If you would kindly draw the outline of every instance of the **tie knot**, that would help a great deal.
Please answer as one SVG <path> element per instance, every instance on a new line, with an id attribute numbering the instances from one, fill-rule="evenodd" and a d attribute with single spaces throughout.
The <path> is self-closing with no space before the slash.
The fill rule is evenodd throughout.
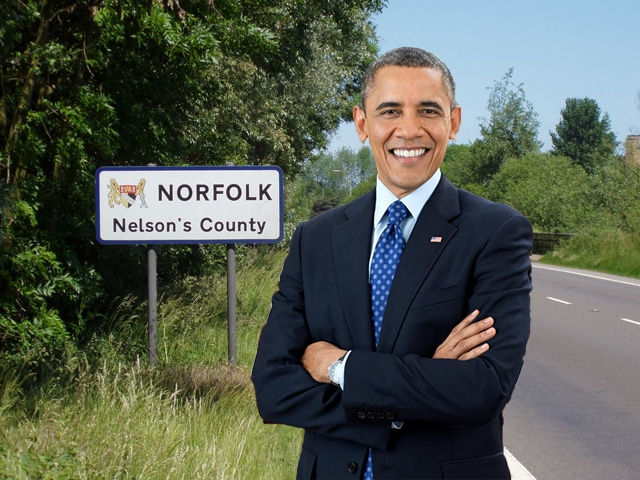
<path id="1" fill-rule="evenodd" d="M 389 206 L 388 211 L 389 216 L 388 219 L 388 224 L 399 225 L 405 218 L 409 213 L 405 205 L 399 200 L 397 200 Z"/>

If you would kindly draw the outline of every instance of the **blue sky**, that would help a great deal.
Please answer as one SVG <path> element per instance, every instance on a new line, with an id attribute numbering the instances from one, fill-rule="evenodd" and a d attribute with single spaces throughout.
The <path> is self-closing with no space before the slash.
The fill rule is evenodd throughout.
<path id="1" fill-rule="evenodd" d="M 627 135 L 640 133 L 640 111 L 636 103 L 640 85 L 640 0 L 581 1 L 567 0 L 459 0 L 455 2 L 424 0 L 391 0 L 382 13 L 374 17 L 381 52 L 402 46 L 420 47 L 435 53 L 449 66 L 456 82 L 456 98 L 462 107 L 463 121 L 456 143 L 467 144 L 479 137 L 479 117 L 488 118 L 486 106 L 490 90 L 513 66 L 513 82 L 523 85 L 527 100 L 531 102 L 541 124 L 538 135 L 545 151 L 552 147 L 549 131 L 554 131 L 567 98 L 592 98 L 610 118 L 611 126 L 619 141 L 623 142 Z M 354 126 L 350 123 L 342 126 L 334 138 L 329 150 L 334 151 L 341 147 L 360 148 Z"/>

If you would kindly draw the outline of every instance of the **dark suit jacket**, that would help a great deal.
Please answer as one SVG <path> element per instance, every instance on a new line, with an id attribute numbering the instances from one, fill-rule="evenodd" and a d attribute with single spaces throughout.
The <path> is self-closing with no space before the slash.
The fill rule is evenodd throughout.
<path id="1" fill-rule="evenodd" d="M 457 189 L 443 176 L 419 217 L 402 256 L 389 296 L 377 351 L 374 344 L 368 276 L 375 197 L 375 191 L 300 225 L 294 234 L 267 323 L 262 332 L 252 375 L 260 414 L 266 422 L 287 424 L 306 429 L 298 470 L 298 478 L 360 479 L 369 446 L 373 448 L 374 480 L 442 478 L 509 478 L 502 442 L 502 412 L 511 395 L 520 372 L 530 327 L 530 260 L 532 233 L 530 223 L 516 211 Z M 487 353 L 471 361 L 432 359 L 433 353 L 455 326 L 476 307 L 481 317 L 493 316 L 497 332 Z M 352 351 L 345 368 L 345 389 L 315 382 L 298 362 L 307 345 L 320 339 Z M 405 422 L 400 430 L 390 428 L 393 420 Z"/>

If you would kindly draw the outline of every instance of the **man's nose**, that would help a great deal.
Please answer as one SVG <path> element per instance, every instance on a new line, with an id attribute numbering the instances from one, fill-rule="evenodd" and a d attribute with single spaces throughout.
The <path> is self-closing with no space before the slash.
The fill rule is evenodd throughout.
<path id="1" fill-rule="evenodd" d="M 418 114 L 414 113 L 406 113 L 401 117 L 397 132 L 398 136 L 409 139 L 416 138 L 422 136 L 424 132 L 423 129 L 422 121 Z"/>

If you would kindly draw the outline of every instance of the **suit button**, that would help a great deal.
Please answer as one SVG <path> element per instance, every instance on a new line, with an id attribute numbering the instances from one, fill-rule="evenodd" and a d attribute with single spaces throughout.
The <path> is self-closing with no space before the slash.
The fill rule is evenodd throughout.
<path id="1" fill-rule="evenodd" d="M 384 420 L 386 415 L 385 414 L 384 412 L 379 412 L 376 414 L 376 418 L 379 420 Z"/>
<path id="2" fill-rule="evenodd" d="M 395 413 L 391 412 L 388 412 L 386 415 L 387 420 L 394 420 L 396 416 L 395 417 Z"/>
<path id="3" fill-rule="evenodd" d="M 367 412 L 366 415 L 368 419 L 374 419 L 375 417 L 375 413 L 373 412 Z"/>
<path id="4" fill-rule="evenodd" d="M 357 417 L 360 419 L 365 419 L 366 417 L 366 413 L 362 411 L 358 411 L 360 412 L 357 412 Z"/>
<path id="5" fill-rule="evenodd" d="M 347 466 L 348 471 L 351 473 L 356 473 L 358 469 L 358 466 L 356 462 L 349 462 Z"/>

